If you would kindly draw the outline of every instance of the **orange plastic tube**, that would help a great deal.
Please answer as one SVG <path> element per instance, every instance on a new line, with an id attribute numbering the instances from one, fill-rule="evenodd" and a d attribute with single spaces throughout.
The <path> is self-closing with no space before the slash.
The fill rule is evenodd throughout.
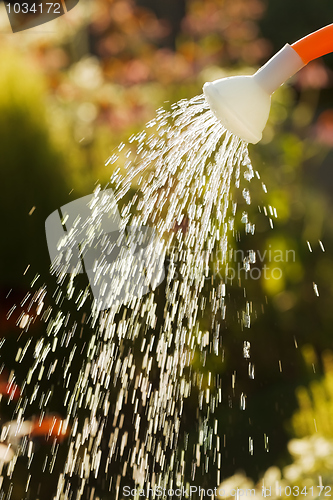
<path id="1" fill-rule="evenodd" d="M 301 58 L 305 64 L 328 53 L 333 52 L 333 24 L 331 24 L 315 32 L 310 34 L 296 42 L 291 46 L 298 54 Z"/>

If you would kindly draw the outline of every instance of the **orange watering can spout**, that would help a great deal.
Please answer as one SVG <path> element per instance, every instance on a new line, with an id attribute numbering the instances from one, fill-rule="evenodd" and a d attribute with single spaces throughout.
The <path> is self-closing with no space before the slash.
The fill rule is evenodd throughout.
<path id="1" fill-rule="evenodd" d="M 228 130 L 245 141 L 255 144 L 261 140 L 263 130 L 266 125 L 270 111 L 271 95 L 288 79 L 296 73 L 310 61 L 333 51 L 333 23 L 303 38 L 292 45 L 286 44 L 283 48 L 252 76 L 236 76 L 205 83 L 203 90 L 208 104 L 215 115 Z"/>
<path id="2" fill-rule="evenodd" d="M 323 56 L 333 51 L 333 24 L 331 24 L 315 32 L 310 34 L 291 45 L 292 47 L 297 53 L 301 58 L 305 64 L 313 60 Z"/>

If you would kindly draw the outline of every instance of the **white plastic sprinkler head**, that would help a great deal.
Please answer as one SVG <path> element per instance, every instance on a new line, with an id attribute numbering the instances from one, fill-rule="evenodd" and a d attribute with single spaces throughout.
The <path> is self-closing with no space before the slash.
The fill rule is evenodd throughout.
<path id="1" fill-rule="evenodd" d="M 282 49 L 252 76 L 237 76 L 225 78 L 209 83 L 205 83 L 203 88 L 206 99 L 211 109 L 215 115 L 230 132 L 247 142 L 255 144 L 261 140 L 263 130 L 267 122 L 270 110 L 271 94 L 289 78 L 301 69 L 306 64 L 290 45 L 286 44 Z"/>

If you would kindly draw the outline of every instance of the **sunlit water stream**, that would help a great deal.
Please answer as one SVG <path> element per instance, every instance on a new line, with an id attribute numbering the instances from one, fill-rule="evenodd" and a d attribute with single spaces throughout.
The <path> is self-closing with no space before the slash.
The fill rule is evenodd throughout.
<path id="1" fill-rule="evenodd" d="M 22 335 L 16 361 L 23 364 L 27 350 L 33 350 L 34 363 L 30 368 L 13 416 L 19 429 L 31 405 L 38 404 L 41 422 L 53 400 L 63 397 L 63 421 L 54 423 L 59 427 L 58 436 L 54 437 L 41 472 L 53 474 L 59 450 L 65 446 L 67 456 L 58 479 L 57 489 L 48 496 L 57 500 L 124 498 L 124 486 L 155 490 L 157 486 L 168 489 L 184 486 L 195 479 L 197 470 L 208 474 L 213 463 L 217 472 L 214 487 L 221 481 L 221 430 L 213 412 L 221 402 L 221 380 L 210 372 L 207 356 L 222 360 L 223 352 L 221 325 L 226 315 L 226 284 L 224 278 L 230 256 L 230 242 L 235 236 L 234 224 L 237 208 L 233 194 L 240 186 L 240 180 L 250 181 L 254 174 L 246 144 L 225 130 L 210 111 L 203 96 L 173 104 L 171 111 L 160 110 L 143 132 L 130 138 L 127 148 L 122 144 L 105 164 L 113 173 L 107 190 L 96 189 L 85 214 L 63 214 L 64 227 L 70 222 L 70 228 L 58 246 L 59 254 L 51 268 L 57 282 L 53 309 L 44 307 L 46 287 L 33 283 L 18 320 Z M 34 446 L 29 436 L 25 436 L 9 464 L 3 466 L 2 475 L 15 477 L 15 466 L 19 456 L 25 456 L 28 464 L 25 496 L 29 491 L 29 478 Z M 190 435 L 184 416 L 184 405 L 193 392 L 198 396 L 193 418 L 196 422 L 196 436 Z M 45 338 L 27 340 L 29 327 L 37 315 L 45 324 Z M 80 325 L 68 312 L 69 301 L 83 311 L 89 299 L 92 303 L 89 315 L 84 314 Z M 90 286 L 81 290 L 76 284 L 76 275 L 84 271 L 88 274 Z M 253 233 L 255 228 L 244 211 L 239 218 L 246 233 Z M 245 298 L 241 319 L 245 327 L 250 327 L 250 308 Z M 247 270 L 254 261 L 254 251 L 242 263 Z M 249 189 L 245 187 L 241 192 L 247 204 L 251 202 Z M 249 343 L 244 342 L 244 357 L 249 357 Z M 78 358 L 81 366 L 79 373 L 72 368 Z M 40 387 L 47 377 L 50 390 Z M 69 432 L 69 438 L 63 444 L 59 438 Z M 10 499 L 10 488 L 1 498 Z M 5 430 L 1 442 L 9 441 Z M 119 169 L 125 165 L 126 173 L 122 176 Z M 151 490 L 144 498 L 154 498 Z M 245 394 L 239 404 L 245 407 Z"/>

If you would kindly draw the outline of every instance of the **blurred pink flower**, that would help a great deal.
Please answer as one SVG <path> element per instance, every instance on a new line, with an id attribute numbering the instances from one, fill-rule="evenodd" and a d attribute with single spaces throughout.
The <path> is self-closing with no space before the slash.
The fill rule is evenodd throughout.
<path id="1" fill-rule="evenodd" d="M 323 112 L 320 115 L 315 126 L 315 135 L 318 141 L 324 144 L 329 146 L 333 146 L 333 109 L 328 109 Z"/>
<path id="2" fill-rule="evenodd" d="M 297 75 L 297 85 L 301 88 L 307 88 L 320 89 L 328 87 L 332 81 L 332 72 L 325 66 L 323 62 L 319 60 L 316 60 L 311 62 L 302 69 Z"/>
<path id="3" fill-rule="evenodd" d="M 150 72 L 148 67 L 144 61 L 139 59 L 135 59 L 130 61 L 123 67 L 122 76 L 124 80 L 124 83 L 129 84 L 133 84 L 142 83 L 148 80 L 150 75 Z"/>
<path id="4" fill-rule="evenodd" d="M 155 52 L 154 57 L 152 63 L 152 68 L 155 78 L 162 83 L 166 84 L 179 81 L 183 81 L 184 79 L 189 78 L 192 74 L 192 68 L 191 66 L 184 56 L 178 53 L 175 53 L 167 49 L 160 49 Z"/>

